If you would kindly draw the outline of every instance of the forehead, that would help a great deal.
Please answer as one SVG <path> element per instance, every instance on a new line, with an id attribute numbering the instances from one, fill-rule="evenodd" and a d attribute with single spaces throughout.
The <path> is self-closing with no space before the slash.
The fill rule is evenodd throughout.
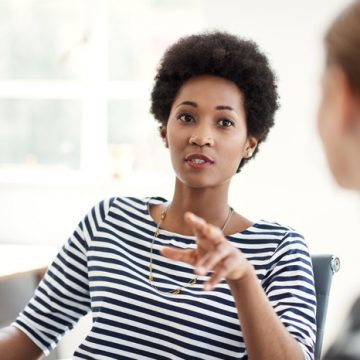
<path id="1" fill-rule="evenodd" d="M 231 81 L 220 77 L 209 75 L 200 75 L 192 78 L 184 83 L 179 90 L 174 102 L 174 105 L 183 101 L 193 101 L 200 105 L 227 105 L 232 107 L 241 108 L 243 107 L 243 95 L 237 85 Z"/>

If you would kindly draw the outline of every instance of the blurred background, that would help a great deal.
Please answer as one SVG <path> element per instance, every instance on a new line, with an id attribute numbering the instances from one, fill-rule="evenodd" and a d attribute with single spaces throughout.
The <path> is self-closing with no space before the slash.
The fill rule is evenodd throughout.
<path id="1" fill-rule="evenodd" d="M 5 274 L 12 266 L 34 259 L 42 251 L 42 262 L 48 262 L 72 232 L 78 222 L 93 204 L 106 197 L 120 195 L 155 196 L 171 197 L 174 177 L 167 152 L 158 136 L 157 124 L 149 114 L 149 97 L 157 65 L 165 49 L 181 36 L 205 30 L 221 29 L 255 40 L 267 55 L 278 76 L 281 107 L 276 117 L 276 125 L 254 161 L 250 162 L 234 180 L 231 192 L 231 205 L 239 212 L 255 221 L 261 219 L 274 220 L 293 227 L 306 236 L 311 253 L 333 253 L 341 257 L 341 270 L 334 278 L 329 307 L 324 347 L 335 337 L 355 295 L 360 292 L 359 263 L 360 237 L 360 204 L 358 195 L 340 190 L 330 176 L 317 134 L 316 118 L 320 92 L 320 81 L 324 58 L 322 36 L 328 24 L 350 0 L 221 0 L 0 0 L 0 254 L 9 245 L 30 251 L 13 251 L 3 264 Z M 69 357 L 84 336 L 91 320 L 88 315 L 70 335 L 65 336 L 53 358 Z M 12 301 L 5 298 L 12 293 L 0 286 L 0 314 L 4 315 Z M 12 290 L 25 287 L 9 277 Z M 10 317 L 0 316 L 0 325 L 6 325 Z M 32 292 L 22 294 L 24 304 Z"/>

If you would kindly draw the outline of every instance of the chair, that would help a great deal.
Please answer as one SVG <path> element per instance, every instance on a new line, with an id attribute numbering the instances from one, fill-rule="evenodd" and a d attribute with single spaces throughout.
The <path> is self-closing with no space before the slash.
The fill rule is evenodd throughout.
<path id="1" fill-rule="evenodd" d="M 313 266 L 315 286 L 317 305 L 316 323 L 317 325 L 317 333 L 315 349 L 315 360 L 320 360 L 323 338 L 325 325 L 327 310 L 332 277 L 340 268 L 340 259 L 333 255 L 313 255 L 311 257 Z"/>

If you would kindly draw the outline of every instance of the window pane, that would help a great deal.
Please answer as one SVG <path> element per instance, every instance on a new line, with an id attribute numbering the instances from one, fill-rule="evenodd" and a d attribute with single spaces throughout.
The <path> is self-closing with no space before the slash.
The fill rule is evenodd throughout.
<path id="1" fill-rule="evenodd" d="M 0 0 L 0 22 L 1 26 L 0 39 L 0 79 L 52 79 L 56 78 L 67 79 L 76 79 L 82 76 L 82 69 L 86 63 L 85 55 L 89 34 L 89 3 L 85 0 L 53 0 L 49 1 L 37 0 Z"/>
<path id="2" fill-rule="evenodd" d="M 8 100 L 0 99 L 0 165 L 5 165 L 24 164 L 30 166 L 38 166 L 42 165 L 59 166 L 74 169 L 78 169 L 80 165 L 81 119 L 81 102 L 76 100 Z"/>
<path id="3" fill-rule="evenodd" d="M 143 109 L 141 109 L 142 100 L 109 100 L 108 105 L 109 115 L 108 138 L 108 142 L 113 144 L 132 143 L 136 142 L 136 139 L 139 133 L 144 117 Z"/>
<path id="4" fill-rule="evenodd" d="M 152 170 L 156 161 L 159 147 L 163 147 L 157 129 L 158 125 L 149 113 L 148 107 L 148 103 L 142 99 L 136 100 L 110 100 L 108 108 L 108 134 L 109 152 L 110 158 L 113 168 L 119 167 L 122 168 L 112 172 L 135 170 Z"/>
<path id="5" fill-rule="evenodd" d="M 139 0 L 131 2 L 126 2 L 115 0 L 109 0 L 109 76 L 111 80 L 149 80 L 153 78 L 155 69 L 160 58 L 167 47 L 181 36 L 199 31 L 203 28 L 204 12 L 202 8 L 206 8 L 206 1 L 200 0 Z"/>

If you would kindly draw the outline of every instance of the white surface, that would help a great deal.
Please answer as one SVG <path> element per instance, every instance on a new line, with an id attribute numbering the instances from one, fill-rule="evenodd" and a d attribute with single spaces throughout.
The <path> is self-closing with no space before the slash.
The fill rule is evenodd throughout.
<path id="1" fill-rule="evenodd" d="M 24 245 L 0 244 L 0 280 L 8 279 L 21 274 L 35 272 L 47 268 L 57 252 L 57 247 L 49 245 L 29 245 L 31 244 Z"/>

